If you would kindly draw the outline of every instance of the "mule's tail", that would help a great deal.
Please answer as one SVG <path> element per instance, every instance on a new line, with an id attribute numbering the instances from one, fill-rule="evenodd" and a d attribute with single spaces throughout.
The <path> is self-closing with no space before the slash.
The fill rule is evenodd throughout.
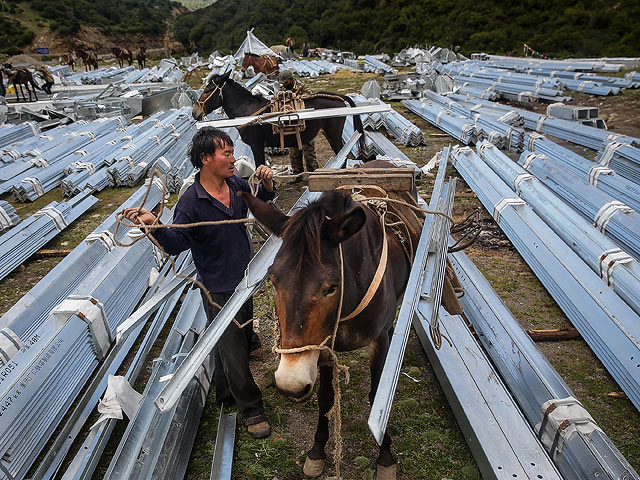
<path id="1" fill-rule="evenodd" d="M 374 159 L 374 156 L 373 158 L 366 156 L 365 139 L 365 134 L 362 122 L 360 115 L 353 115 L 353 122 L 355 131 L 358 131 L 361 135 L 358 144 L 358 158 L 361 158 L 365 162 Z M 350 97 L 346 95 L 342 95 L 345 101 L 352 107 L 356 107 L 355 102 Z"/>

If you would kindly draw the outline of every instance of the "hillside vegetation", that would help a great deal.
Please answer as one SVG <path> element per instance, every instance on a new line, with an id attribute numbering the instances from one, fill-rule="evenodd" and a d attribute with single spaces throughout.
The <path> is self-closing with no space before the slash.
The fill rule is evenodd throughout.
<path id="1" fill-rule="evenodd" d="M 101 0 L 96 2 L 89 0 L 32 0 L 28 2 L 12 0 L 3 0 L 4 15 L 0 19 L 0 52 L 11 55 L 19 53 L 33 41 L 35 37 L 43 32 L 48 31 L 59 37 L 67 38 L 70 44 L 83 27 L 95 28 L 101 34 L 115 38 L 129 34 L 135 34 L 161 38 L 166 29 L 165 20 L 170 17 L 173 7 L 185 8 L 178 2 L 167 0 Z"/>
<path id="2" fill-rule="evenodd" d="M 493 53 L 521 53 L 525 43 L 543 54 L 557 56 L 640 56 L 640 3 L 635 0 L 621 0 L 612 4 L 604 0 L 580 1 L 535 2 L 530 0 L 469 2 L 461 0 L 294 0 L 287 2 L 272 0 L 220 0 L 208 7 L 180 17 L 174 24 L 174 35 L 186 48 L 203 52 L 217 50 L 230 52 L 237 48 L 251 27 L 255 27 L 254 33 L 267 44 L 282 44 L 287 36 L 293 35 L 300 46 L 306 39 L 312 46 L 331 47 L 363 53 L 383 52 L 392 53 L 412 44 L 434 44 L 444 46 L 459 46 L 462 53 L 485 51 Z"/>

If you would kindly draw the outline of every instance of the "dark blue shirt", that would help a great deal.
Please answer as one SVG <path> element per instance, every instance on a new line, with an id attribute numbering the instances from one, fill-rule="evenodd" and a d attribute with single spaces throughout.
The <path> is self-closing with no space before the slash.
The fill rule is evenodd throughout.
<path id="1" fill-rule="evenodd" d="M 242 223 L 230 224 L 191 227 L 182 229 L 174 228 L 163 228 L 154 230 L 153 235 L 169 255 L 176 255 L 185 250 L 190 249 L 198 273 L 197 277 L 211 293 L 232 292 L 242 278 L 252 255 L 252 249 L 246 225 Z M 175 207 L 173 224 L 186 224 L 207 221 L 216 221 L 247 218 L 248 207 L 237 195 L 238 191 L 250 192 L 250 187 L 247 181 L 235 175 L 226 180 L 230 190 L 230 208 L 211 196 L 200 183 L 198 173 L 193 184 L 185 191 Z M 266 201 L 275 198 L 275 186 L 273 192 L 268 192 L 261 183 L 256 196 Z"/>

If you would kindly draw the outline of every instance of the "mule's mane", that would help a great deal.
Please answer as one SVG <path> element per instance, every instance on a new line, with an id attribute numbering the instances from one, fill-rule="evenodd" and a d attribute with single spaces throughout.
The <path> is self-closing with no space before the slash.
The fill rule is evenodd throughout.
<path id="1" fill-rule="evenodd" d="M 297 212 L 287 221 L 281 234 L 283 241 L 283 250 L 289 252 L 293 257 L 298 259 L 298 270 L 301 267 L 304 258 L 317 262 L 321 262 L 321 248 L 322 228 L 327 218 L 333 217 L 349 211 L 353 206 L 354 202 L 349 195 L 337 190 L 332 190 L 325 193 L 318 199 Z"/>

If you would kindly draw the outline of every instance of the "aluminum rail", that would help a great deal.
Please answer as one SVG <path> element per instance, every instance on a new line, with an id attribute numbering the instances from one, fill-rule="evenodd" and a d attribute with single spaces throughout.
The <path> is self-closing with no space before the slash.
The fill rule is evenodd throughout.
<path id="1" fill-rule="evenodd" d="M 385 361 L 374 400 L 372 404 L 368 421 L 368 426 L 378 444 L 382 444 L 386 430 L 409 334 L 411 323 L 418 305 L 421 288 L 426 281 L 430 286 L 435 277 L 437 257 L 436 252 L 442 242 L 446 246 L 448 234 L 443 236 L 445 228 L 442 222 L 443 217 L 427 213 L 423 226 L 411 269 Z M 442 158 L 435 182 L 428 209 L 432 211 L 443 211 L 448 214 L 451 210 L 453 201 L 451 197 L 447 203 L 441 196 L 448 191 L 451 195 L 456 188 L 445 187 L 444 180 L 449 153 L 449 148 L 444 148 Z M 441 297 L 434 295 L 429 287 L 426 292 L 431 296 L 432 305 L 438 305 Z"/>
<path id="2" fill-rule="evenodd" d="M 462 119 L 452 114 L 452 112 L 435 103 L 427 101 L 409 100 L 405 100 L 401 103 L 411 111 L 465 144 L 475 143 L 478 135 L 475 123 L 467 119 Z"/>
<path id="3" fill-rule="evenodd" d="M 414 316 L 413 325 L 468 444 L 484 480 L 509 478 L 559 480 L 563 478 L 553 464 L 489 361 L 460 316 L 449 315 L 442 306 L 439 311 L 440 323 L 444 335 L 452 341 L 452 346 L 448 345 L 439 350 L 435 349 L 429 334 L 429 324 L 418 316 Z M 418 313 L 424 307 L 419 306 Z"/>
<path id="4" fill-rule="evenodd" d="M 486 208 L 493 213 L 498 224 L 591 348 L 635 406 L 640 410 L 640 365 L 634 358 L 640 358 L 640 317 L 596 275 L 520 198 L 514 196 L 510 188 L 497 177 L 469 147 L 455 150 L 452 155 L 456 160 L 456 167 Z"/>
<path id="5" fill-rule="evenodd" d="M 466 318 L 473 326 L 478 338 L 528 421 L 531 428 L 536 428 L 543 421 L 544 415 L 543 405 L 547 402 L 575 396 L 568 386 L 516 320 L 486 279 L 464 252 L 457 252 L 448 256 L 466 294 L 459 298 Z M 562 448 L 552 449 L 548 443 L 545 448 L 565 480 L 582 480 L 588 478 L 636 480 L 640 478 L 604 432 L 599 428 L 593 419 L 580 425 L 580 420 L 572 419 L 576 427 L 570 435 L 562 433 Z M 582 408 L 583 417 L 587 420 L 591 416 Z"/>
<path id="6" fill-rule="evenodd" d="M 519 196 L 526 201 L 536 213 L 589 267 L 640 316 L 640 264 L 619 248 L 617 244 L 580 216 L 543 184 L 490 143 L 483 142 L 477 145 L 477 153 L 493 171 Z"/>
<path id="7" fill-rule="evenodd" d="M 224 414 L 224 404 L 221 407 L 214 452 L 210 477 L 210 480 L 231 480 L 233 456 L 233 447 L 235 439 L 235 433 L 237 412 L 233 412 L 228 414 Z"/>
<path id="8" fill-rule="evenodd" d="M 230 298 L 206 330 L 159 395 L 155 402 L 156 407 L 162 412 L 170 410 L 178 400 L 182 392 L 205 359 L 237 312 L 246 301 L 260 286 L 282 243 L 281 239 L 272 234 L 258 252 L 252 259 L 247 267 L 245 275 Z M 340 168 L 345 164 L 347 155 L 359 139 L 360 135 L 357 131 L 343 147 L 336 157 L 332 157 L 326 164 L 324 168 Z M 307 189 L 293 206 L 291 212 L 297 210 L 320 196 L 320 192 L 311 192 Z"/>
<path id="9" fill-rule="evenodd" d="M 269 124 L 276 123 L 283 119 L 295 117 L 296 120 L 306 120 L 318 118 L 329 118 L 372 113 L 379 113 L 391 111 L 391 106 L 386 104 L 384 105 L 373 105 L 358 107 L 343 107 L 320 109 L 310 109 L 300 110 L 293 114 L 284 114 L 279 117 L 275 117 L 265 118 L 258 123 L 265 124 Z M 224 128 L 241 126 L 249 122 L 255 121 L 258 117 L 252 116 L 247 117 L 239 117 L 231 119 L 224 119 L 218 120 L 197 122 L 197 128 L 209 127 Z"/>

